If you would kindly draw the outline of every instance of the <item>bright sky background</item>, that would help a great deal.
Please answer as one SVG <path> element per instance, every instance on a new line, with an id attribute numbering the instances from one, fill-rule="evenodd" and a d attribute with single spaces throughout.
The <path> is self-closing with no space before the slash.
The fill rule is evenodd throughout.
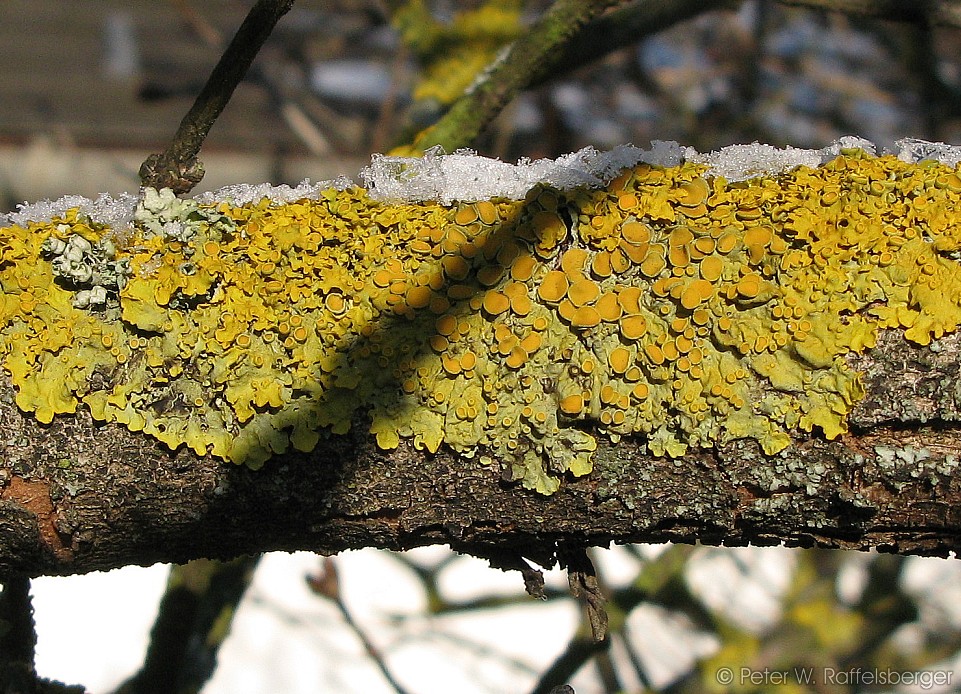
<path id="1" fill-rule="evenodd" d="M 490 694 L 494 692 L 527 692 L 566 645 L 577 626 L 580 608 L 571 600 L 540 602 L 526 597 L 515 606 L 433 618 L 424 616 L 425 596 L 417 577 L 394 554 L 364 549 L 335 557 L 342 591 L 354 617 L 383 652 L 396 679 L 415 694 Z M 319 570 L 321 558 L 308 553 L 266 555 L 220 653 L 219 667 L 203 694 L 316 694 L 320 692 L 388 694 L 392 692 L 334 606 L 309 592 L 303 577 Z M 38 631 L 37 668 L 41 675 L 84 685 L 94 694 L 109 693 L 141 664 L 148 634 L 167 577 L 166 565 L 63 578 L 37 578 L 33 583 Z M 783 547 L 738 549 L 700 548 L 689 565 L 686 579 L 707 604 L 748 627 L 762 629 L 777 618 L 781 593 L 787 588 L 796 553 Z M 655 606 L 641 606 L 628 619 L 629 639 L 656 684 L 664 684 L 718 647 L 714 636 L 695 632 L 687 622 Z M 923 618 L 948 625 L 961 623 L 961 565 L 957 560 L 909 559 L 902 578 L 906 591 L 920 597 Z M 484 561 L 460 556 L 440 571 L 440 592 L 451 600 L 523 593 L 520 576 L 491 569 Z M 640 563 L 623 548 L 617 547 L 596 553 L 599 572 L 610 586 L 625 585 L 635 577 Z M 841 571 L 838 590 L 857 593 L 862 555 L 853 553 L 849 571 Z M 445 547 L 415 549 L 409 556 L 422 565 L 433 565 L 448 555 Z M 592 671 L 583 671 L 571 681 L 578 694 L 600 693 Z M 611 655 L 622 673 L 630 670 L 623 642 L 615 642 Z M 565 591 L 567 583 L 563 571 L 546 572 L 548 585 Z M 652 558 L 664 547 L 645 547 L 643 551 Z M 955 681 L 961 681 L 958 662 L 944 664 L 956 670 Z M 902 638 L 909 647 L 912 634 L 909 628 Z"/>

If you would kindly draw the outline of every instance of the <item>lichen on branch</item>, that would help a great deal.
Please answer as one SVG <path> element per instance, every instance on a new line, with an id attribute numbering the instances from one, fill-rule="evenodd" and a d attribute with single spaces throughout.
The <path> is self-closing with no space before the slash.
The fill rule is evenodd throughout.
<path id="1" fill-rule="evenodd" d="M 838 437 L 863 389 L 843 356 L 872 347 L 881 328 L 897 329 L 922 346 L 955 329 L 961 321 L 961 227 L 957 223 L 961 184 L 956 168 L 931 161 L 914 164 L 851 149 L 825 164 L 732 183 L 694 162 L 668 168 L 644 163 L 624 171 L 601 189 L 534 187 L 523 200 L 496 199 L 447 204 L 379 201 L 358 187 L 322 190 L 315 200 L 196 203 L 152 197 L 154 211 L 126 226 L 95 223 L 75 208 L 51 220 L 0 228 L 0 354 L 17 390 L 17 405 L 43 422 L 85 406 L 97 420 L 122 423 L 168 444 L 255 467 L 288 450 L 310 451 L 327 432 L 342 433 L 364 412 L 379 446 L 393 449 L 404 439 L 429 452 L 447 444 L 471 464 L 502 466 L 505 477 L 547 494 L 556 490 L 563 476 L 589 474 L 597 436 L 641 435 L 652 455 L 682 456 L 692 447 L 712 447 L 740 437 L 755 438 L 769 456 L 787 447 L 797 429 Z M 77 303 L 76 294 L 91 287 L 56 272 L 45 250 L 78 238 L 112 249 L 111 267 L 130 268 L 123 282 L 114 282 L 103 303 Z"/>

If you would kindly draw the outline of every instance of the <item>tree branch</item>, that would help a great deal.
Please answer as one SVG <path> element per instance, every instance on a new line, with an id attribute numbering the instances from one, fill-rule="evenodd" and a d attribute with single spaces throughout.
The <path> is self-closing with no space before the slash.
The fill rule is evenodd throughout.
<path id="1" fill-rule="evenodd" d="M 710 544 L 784 544 L 945 556 L 961 547 L 961 479 L 953 472 L 961 455 L 961 397 L 954 387 L 961 365 L 961 336 L 942 338 L 936 351 L 908 343 L 896 333 L 885 333 L 877 349 L 850 361 L 865 374 L 866 396 L 850 417 L 855 432 L 831 443 L 812 435 L 799 440 L 773 460 L 763 456 L 755 442 L 743 440 L 674 460 L 650 457 L 635 440 L 600 444 L 591 476 L 565 482 L 557 493 L 547 498 L 501 482 L 499 471 L 443 450 L 432 456 L 403 443 L 392 452 L 380 451 L 359 421 L 349 435 L 332 437 L 311 453 L 279 457 L 257 472 L 179 450 L 172 454 L 160 444 L 115 425 L 96 425 L 84 411 L 43 426 L 15 409 L 7 382 L 0 400 L 0 434 L 6 443 L 0 475 L 5 484 L 0 505 L 0 569 L 31 574 L 65 574 L 158 562 L 184 562 L 197 557 L 225 558 L 267 550 L 309 550 L 330 554 L 351 548 L 376 547 L 398 550 L 445 542 L 456 549 L 489 546 L 512 551 L 543 564 L 554 561 L 558 543 L 605 546 L 612 542 L 700 542 Z M 784 481 L 774 489 L 763 480 L 774 469 L 782 472 Z"/>
<path id="2" fill-rule="evenodd" d="M 220 646 L 228 634 L 237 607 L 251 581 L 261 555 L 256 554 L 224 562 L 197 559 L 186 564 L 172 567 L 165 593 L 162 599 L 144 663 L 139 672 L 128 680 L 117 690 L 118 694 L 151 694 L 199 692 L 213 674 Z"/>
<path id="3" fill-rule="evenodd" d="M 520 91 L 530 85 L 533 79 L 549 71 L 557 53 L 595 16 L 624 0 L 557 0 L 532 27 L 525 38 L 513 44 L 504 59 L 492 67 L 489 75 L 481 77 L 477 85 L 456 102 L 438 123 L 423 132 L 414 144 L 420 151 L 439 144 L 448 151 L 469 145 L 515 96 Z"/>

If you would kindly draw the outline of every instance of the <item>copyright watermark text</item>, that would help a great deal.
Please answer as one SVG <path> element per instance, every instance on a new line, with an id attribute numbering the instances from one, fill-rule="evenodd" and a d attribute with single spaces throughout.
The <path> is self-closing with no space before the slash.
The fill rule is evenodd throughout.
<path id="1" fill-rule="evenodd" d="M 772 686 L 793 684 L 810 685 L 830 685 L 860 687 L 913 686 L 925 690 L 952 685 L 953 672 L 933 670 L 925 671 L 904 671 L 889 669 L 876 669 L 854 668 L 848 669 L 801 667 L 786 669 L 765 669 L 721 667 L 715 671 L 714 678 L 717 683 L 723 686 L 735 685 L 740 686 Z"/>

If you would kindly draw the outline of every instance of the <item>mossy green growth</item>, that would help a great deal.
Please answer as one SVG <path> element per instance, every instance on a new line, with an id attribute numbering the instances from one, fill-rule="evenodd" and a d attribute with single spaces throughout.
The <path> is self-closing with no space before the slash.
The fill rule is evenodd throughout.
<path id="1" fill-rule="evenodd" d="M 410 0 L 395 12 L 392 21 L 405 43 L 421 62 L 423 73 L 412 93 L 415 100 L 433 100 L 445 106 L 459 98 L 494 61 L 499 51 L 523 34 L 524 28 L 521 19 L 522 4 L 516 0 L 488 0 L 477 7 L 457 11 L 449 21 L 439 20 L 423 0 Z"/>
<path id="2" fill-rule="evenodd" d="M 819 430 L 830 439 L 846 431 L 846 416 L 863 391 L 842 356 L 873 346 L 879 329 L 895 328 L 920 345 L 956 329 L 961 321 L 961 224 L 961 178 L 955 168 L 848 152 L 825 165 L 731 184 L 692 163 L 669 169 L 641 164 L 600 189 L 563 192 L 538 186 L 524 199 L 449 205 L 378 203 L 360 189 L 324 191 L 318 200 L 190 207 L 191 234 L 175 242 L 153 232 L 148 219 L 122 230 L 94 224 L 73 210 L 49 222 L 0 228 L 0 356 L 17 390 L 17 405 L 43 422 L 85 406 L 97 420 L 119 423 L 165 442 L 258 468 L 273 454 L 314 448 L 323 432 L 346 433 L 357 413 L 367 413 L 378 445 L 391 449 L 406 440 L 429 452 L 445 444 L 467 458 L 502 466 L 509 477 L 543 493 L 553 493 L 564 476 L 588 474 L 598 432 L 610 438 L 640 434 L 655 456 L 676 456 L 741 437 L 755 438 L 769 455 L 785 448 L 794 430 Z M 53 272 L 41 249 L 51 236 L 65 242 L 78 234 L 93 244 L 106 240 L 130 274 L 101 306 L 75 306 L 77 287 Z"/>

